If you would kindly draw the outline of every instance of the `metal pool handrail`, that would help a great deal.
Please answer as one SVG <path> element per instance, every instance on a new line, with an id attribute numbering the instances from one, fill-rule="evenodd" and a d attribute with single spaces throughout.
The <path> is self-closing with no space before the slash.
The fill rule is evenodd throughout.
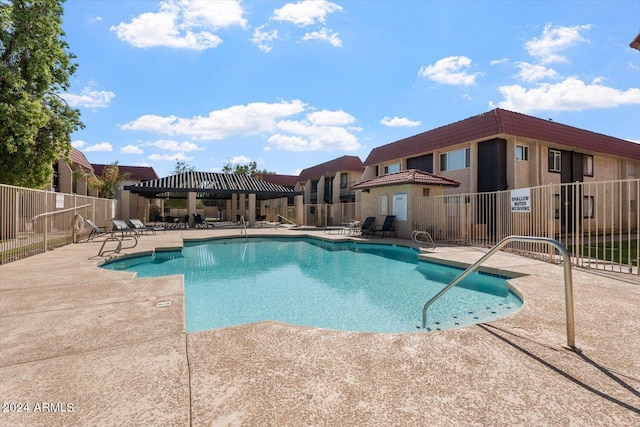
<path id="1" fill-rule="evenodd" d="M 242 216 L 240 217 L 241 231 L 241 236 L 244 232 L 245 237 L 248 238 L 246 223 L 244 216 Z"/>
<path id="2" fill-rule="evenodd" d="M 564 246 L 559 242 L 553 239 L 540 237 L 522 236 L 507 236 L 499 242 L 488 252 L 459 275 L 425 304 L 422 311 L 422 329 L 426 328 L 427 309 L 444 294 L 463 280 L 467 276 L 479 267 L 485 261 L 507 244 L 513 242 L 545 243 L 553 246 L 560 251 L 563 259 L 564 271 L 565 293 L 566 317 L 567 339 L 567 346 L 576 351 L 575 343 L 574 312 L 571 264 L 569 259 L 570 255 Z"/>

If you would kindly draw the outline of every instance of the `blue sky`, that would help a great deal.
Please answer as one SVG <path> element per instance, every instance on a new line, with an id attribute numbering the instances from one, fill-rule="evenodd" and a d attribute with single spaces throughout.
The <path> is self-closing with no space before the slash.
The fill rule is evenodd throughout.
<path id="1" fill-rule="evenodd" d="M 72 134 L 72 143 L 93 163 L 152 166 L 160 176 L 170 175 L 179 159 L 201 171 L 220 171 L 225 163 L 257 162 L 258 168 L 295 176 L 303 169 L 345 155 L 357 155 L 364 161 L 372 148 L 500 107 L 640 143 L 640 52 L 628 46 L 640 30 L 640 1 L 569 1 L 301 1 L 194 1 L 190 0 L 136 1 L 68 0 L 65 5 L 63 30 L 79 65 L 64 99 L 81 110 L 86 128 Z"/>

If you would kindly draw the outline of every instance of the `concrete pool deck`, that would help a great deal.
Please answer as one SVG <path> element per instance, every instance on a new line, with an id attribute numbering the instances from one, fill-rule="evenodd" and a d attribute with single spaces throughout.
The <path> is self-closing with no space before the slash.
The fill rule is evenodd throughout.
<path id="1" fill-rule="evenodd" d="M 565 350 L 566 336 L 562 266 L 500 252 L 486 263 L 490 267 L 528 274 L 510 281 L 525 298 L 523 308 L 508 318 L 455 330 L 409 334 L 380 334 L 322 330 L 268 321 L 222 329 L 186 334 L 183 310 L 183 276 L 135 279 L 133 274 L 100 269 L 99 242 L 73 244 L 0 267 L 0 425 L 16 426 L 159 425 L 167 426 L 242 425 L 254 426 L 349 425 L 511 426 L 518 425 L 640 426 L 640 284 L 637 276 L 573 269 L 576 343 L 582 352 Z M 127 254 L 181 245 L 183 239 L 231 235 L 239 237 L 239 230 L 175 230 L 141 238 L 136 248 L 122 251 Z M 472 264 L 484 251 L 473 247 L 437 247 L 429 256 Z M 334 240 L 344 235 L 266 228 L 249 228 L 249 235 L 314 235 Z M 375 238 L 371 241 L 412 245 L 409 240 Z"/>

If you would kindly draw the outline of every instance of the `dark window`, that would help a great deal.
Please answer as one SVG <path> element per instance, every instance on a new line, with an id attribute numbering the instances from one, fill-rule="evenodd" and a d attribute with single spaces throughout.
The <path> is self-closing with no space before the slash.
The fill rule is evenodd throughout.
<path id="1" fill-rule="evenodd" d="M 582 205 L 583 218 L 593 218 L 594 216 L 594 196 L 583 196 L 583 207 Z"/>
<path id="2" fill-rule="evenodd" d="M 559 150 L 549 149 L 548 156 L 548 168 L 549 172 L 561 172 L 561 153 Z"/>
<path id="3" fill-rule="evenodd" d="M 53 165 L 53 191 L 58 192 L 60 191 L 59 184 L 59 177 L 58 162 L 56 161 Z"/>
<path id="4" fill-rule="evenodd" d="M 433 154 L 429 154 L 421 156 L 407 159 L 407 169 L 415 169 L 423 171 L 430 173 L 433 173 Z"/>
<path id="5" fill-rule="evenodd" d="M 594 159 L 592 155 L 589 155 L 583 154 L 583 175 L 586 176 L 594 176 Z"/>
<path id="6" fill-rule="evenodd" d="M 528 161 L 529 157 L 528 152 L 528 146 L 516 145 L 516 159 L 519 160 L 524 161 Z"/>
<path id="7" fill-rule="evenodd" d="M 340 188 L 346 188 L 348 185 L 348 174 L 346 173 L 341 173 L 340 178 Z"/>

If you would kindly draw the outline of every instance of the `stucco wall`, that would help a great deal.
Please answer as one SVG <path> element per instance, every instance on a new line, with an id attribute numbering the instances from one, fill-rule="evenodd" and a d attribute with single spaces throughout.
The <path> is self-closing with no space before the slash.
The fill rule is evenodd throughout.
<path id="1" fill-rule="evenodd" d="M 369 192 L 361 192 L 361 216 L 363 221 L 365 217 L 373 216 L 376 218 L 375 225 L 382 226 L 386 215 L 393 215 L 393 195 L 403 193 L 407 194 L 407 219 L 404 221 L 396 219 L 394 222 L 394 226 L 397 236 L 401 238 L 410 238 L 412 232 L 414 228 L 413 221 L 414 216 L 412 200 L 416 197 L 423 197 L 424 189 L 428 189 L 430 196 L 438 196 L 444 194 L 444 187 L 438 186 L 427 186 L 412 184 L 402 184 L 402 185 L 379 187 L 369 189 Z M 385 196 L 387 200 L 387 212 L 380 212 L 380 196 Z"/>

